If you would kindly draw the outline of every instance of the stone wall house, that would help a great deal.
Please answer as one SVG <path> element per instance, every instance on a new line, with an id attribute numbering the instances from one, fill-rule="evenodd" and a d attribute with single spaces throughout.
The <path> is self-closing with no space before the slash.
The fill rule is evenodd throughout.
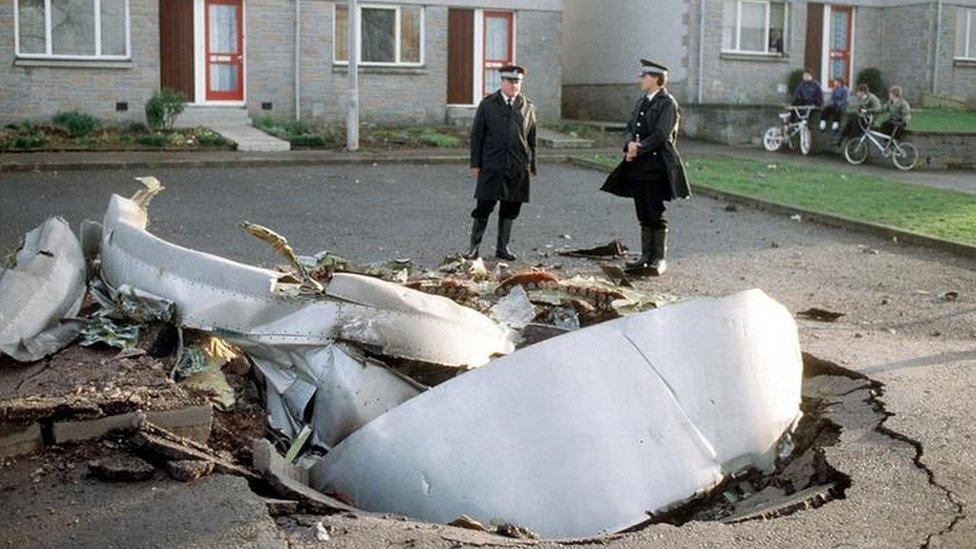
<path id="1" fill-rule="evenodd" d="M 185 117 L 252 117 L 267 114 L 284 119 L 299 117 L 338 123 L 345 121 L 347 93 L 347 3 L 317 0 L 0 0 L 0 123 L 48 118 L 60 110 L 80 109 L 111 121 L 144 121 L 144 103 L 163 86 L 183 91 L 191 104 Z M 497 68 L 504 62 L 516 62 L 529 68 L 525 91 L 535 101 L 542 119 L 558 120 L 561 106 L 562 0 L 382 0 L 361 3 L 360 105 L 362 122 L 382 124 L 445 123 L 450 118 L 468 120 L 483 95 L 497 88 Z"/>
<path id="2" fill-rule="evenodd" d="M 567 61 L 563 78 L 564 115 L 570 118 L 611 120 L 625 117 L 639 92 L 635 83 L 639 57 L 651 57 L 673 68 L 671 90 L 685 104 L 779 105 L 787 100 L 786 79 L 792 70 L 809 67 L 827 89 L 830 80 L 841 76 L 850 83 L 863 68 L 878 67 L 889 84 L 901 84 L 909 100 L 918 103 L 925 93 L 933 93 L 965 99 L 976 89 L 976 0 L 847 0 L 837 3 L 810 2 L 805 0 L 683 0 L 671 3 L 652 0 L 622 0 L 611 3 L 565 0 L 564 16 L 567 29 L 564 40 Z"/>

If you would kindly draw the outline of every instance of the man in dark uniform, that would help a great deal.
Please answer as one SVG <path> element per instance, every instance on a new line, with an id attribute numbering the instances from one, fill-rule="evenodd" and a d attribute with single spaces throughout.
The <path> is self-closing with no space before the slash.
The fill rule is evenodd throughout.
<path id="1" fill-rule="evenodd" d="M 529 201 L 530 175 L 536 175 L 536 139 L 537 121 L 535 109 L 531 101 L 520 92 L 526 70 L 520 66 L 508 65 L 500 68 L 501 88 L 483 99 L 478 107 L 471 132 L 471 171 L 477 182 L 475 197 L 478 205 L 471 213 L 473 220 L 469 247 L 465 257 L 472 259 L 480 257 L 480 244 L 495 204 L 500 201 L 496 258 L 513 261 L 518 257 L 508 249 L 513 222 L 519 215 L 522 203 Z"/>
<path id="2" fill-rule="evenodd" d="M 627 126 L 627 141 L 624 147 L 624 160 L 608 178 L 602 190 L 621 196 L 633 198 L 641 232 L 641 256 L 637 261 L 626 264 L 626 269 L 633 273 L 645 273 L 658 276 L 666 271 L 667 235 L 666 202 L 676 198 L 688 198 L 691 194 L 681 159 L 675 146 L 679 116 L 677 102 L 665 88 L 669 70 L 662 65 L 643 59 L 640 81 L 644 95 L 637 101 Z"/>

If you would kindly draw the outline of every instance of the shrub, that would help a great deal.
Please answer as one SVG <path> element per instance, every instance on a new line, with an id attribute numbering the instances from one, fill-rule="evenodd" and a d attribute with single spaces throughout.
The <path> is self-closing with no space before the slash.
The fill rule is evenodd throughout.
<path id="1" fill-rule="evenodd" d="M 460 146 L 460 139 L 452 135 L 443 134 L 435 131 L 430 131 L 420 135 L 419 139 L 420 143 L 429 146 L 449 148 Z"/>
<path id="2" fill-rule="evenodd" d="M 324 148 L 326 144 L 326 140 L 322 135 L 307 134 L 305 135 L 295 135 L 289 136 L 288 140 L 293 147 L 314 148 Z"/>
<path id="3" fill-rule="evenodd" d="M 273 118 L 269 115 L 264 115 L 257 118 L 252 122 L 253 126 L 271 135 L 281 138 L 286 138 L 288 133 L 285 129 L 283 123 Z"/>
<path id="4" fill-rule="evenodd" d="M 792 97 L 796 89 L 802 81 L 803 73 L 804 75 L 804 69 L 795 69 L 788 74 L 787 79 L 787 86 L 788 94 Z"/>
<path id="5" fill-rule="evenodd" d="M 886 95 L 886 85 L 881 70 L 873 67 L 869 67 L 858 72 L 856 79 L 856 84 L 867 84 L 871 92 L 878 96 L 882 96 Z"/>
<path id="6" fill-rule="evenodd" d="M 164 147 L 169 143 L 170 139 L 169 135 L 162 133 L 153 133 L 149 134 L 137 136 L 135 140 L 138 144 L 156 147 Z"/>
<path id="7" fill-rule="evenodd" d="M 304 135 L 313 133 L 312 127 L 307 121 L 288 121 L 283 125 L 286 132 L 293 135 Z"/>
<path id="8" fill-rule="evenodd" d="M 145 123 L 139 122 L 130 122 L 125 128 L 127 132 L 134 134 L 139 134 L 146 133 L 150 130 Z"/>
<path id="9" fill-rule="evenodd" d="M 46 139 L 43 133 L 37 132 L 23 135 L 18 135 L 14 137 L 11 143 L 12 148 L 19 149 L 30 149 L 40 147 L 45 143 Z"/>
<path id="10" fill-rule="evenodd" d="M 229 141 L 223 136 L 207 128 L 199 128 L 194 131 L 194 136 L 198 144 L 202 146 L 225 146 Z"/>
<path id="11" fill-rule="evenodd" d="M 171 130 L 180 114 L 185 110 L 187 103 L 185 95 L 180 91 L 169 88 L 162 88 L 160 91 L 156 92 L 150 100 L 146 102 L 145 111 L 147 120 L 150 127 L 154 129 L 162 129 Z"/>
<path id="12" fill-rule="evenodd" d="M 72 138 L 80 138 L 87 137 L 99 127 L 100 123 L 96 117 L 80 111 L 76 110 L 72 111 L 65 111 L 56 113 L 52 120 L 53 124 L 60 126 L 66 129 Z"/>

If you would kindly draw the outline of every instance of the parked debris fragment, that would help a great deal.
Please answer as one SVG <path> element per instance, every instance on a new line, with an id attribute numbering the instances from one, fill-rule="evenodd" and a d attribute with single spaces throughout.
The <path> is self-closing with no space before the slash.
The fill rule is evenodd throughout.
<path id="1" fill-rule="evenodd" d="M 619 259 L 627 256 L 629 250 L 620 240 L 615 238 L 608 243 L 604 245 L 586 249 L 579 249 L 559 252 L 559 255 L 595 259 Z"/>
<path id="2" fill-rule="evenodd" d="M 443 524 L 464 513 L 485 524 L 500 521 L 522 525 L 544 536 L 589 536 L 618 531 L 646 519 L 646 512 L 667 508 L 715 485 L 726 475 L 751 467 L 769 470 L 775 461 L 778 442 L 798 420 L 802 367 L 795 322 L 783 307 L 758 290 L 723 298 L 688 302 L 607 322 L 535 344 L 427 391 L 363 426 L 331 451 L 310 472 L 313 487 L 342 495 L 366 510 L 393 512 Z M 595 459 L 604 466 L 592 468 Z"/>
<path id="3" fill-rule="evenodd" d="M 80 311 L 86 291 L 86 265 L 81 245 L 65 219 L 53 216 L 26 235 L 22 246 L 13 257 L 13 264 L 0 271 L 0 354 L 6 354 L 19 361 L 26 362 L 38 360 L 61 349 L 75 339 L 81 331 L 83 323 L 72 319 Z"/>
<path id="4" fill-rule="evenodd" d="M 845 313 L 841 313 L 818 308 L 810 308 L 796 313 L 796 317 L 822 322 L 834 322 L 845 315 Z"/>
<path id="5" fill-rule="evenodd" d="M 137 457 L 125 454 L 121 454 L 100 460 L 90 462 L 88 466 L 92 475 L 102 480 L 111 481 L 140 481 L 147 480 L 153 477 L 155 470 L 152 465 Z"/>

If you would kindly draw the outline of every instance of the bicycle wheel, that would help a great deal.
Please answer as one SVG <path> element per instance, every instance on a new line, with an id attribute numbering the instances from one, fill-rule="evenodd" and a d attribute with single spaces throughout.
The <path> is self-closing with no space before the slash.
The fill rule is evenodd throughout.
<path id="1" fill-rule="evenodd" d="M 763 145 L 766 150 L 772 152 L 780 150 L 783 144 L 784 138 L 782 130 L 782 127 L 778 126 L 768 128 L 763 137 Z"/>
<path id="2" fill-rule="evenodd" d="M 800 129 L 799 136 L 799 149 L 802 155 L 809 155 L 812 150 L 812 132 L 808 126 L 804 126 Z"/>
<path id="3" fill-rule="evenodd" d="M 867 142 L 863 139 L 849 139 L 844 146 L 844 157 L 850 164 L 857 165 L 864 163 L 867 159 L 869 155 L 869 150 Z"/>
<path id="4" fill-rule="evenodd" d="M 895 167 L 903 171 L 911 171 L 916 165 L 919 158 L 918 151 L 915 145 L 909 142 L 896 142 L 893 147 L 892 154 L 892 160 Z"/>

